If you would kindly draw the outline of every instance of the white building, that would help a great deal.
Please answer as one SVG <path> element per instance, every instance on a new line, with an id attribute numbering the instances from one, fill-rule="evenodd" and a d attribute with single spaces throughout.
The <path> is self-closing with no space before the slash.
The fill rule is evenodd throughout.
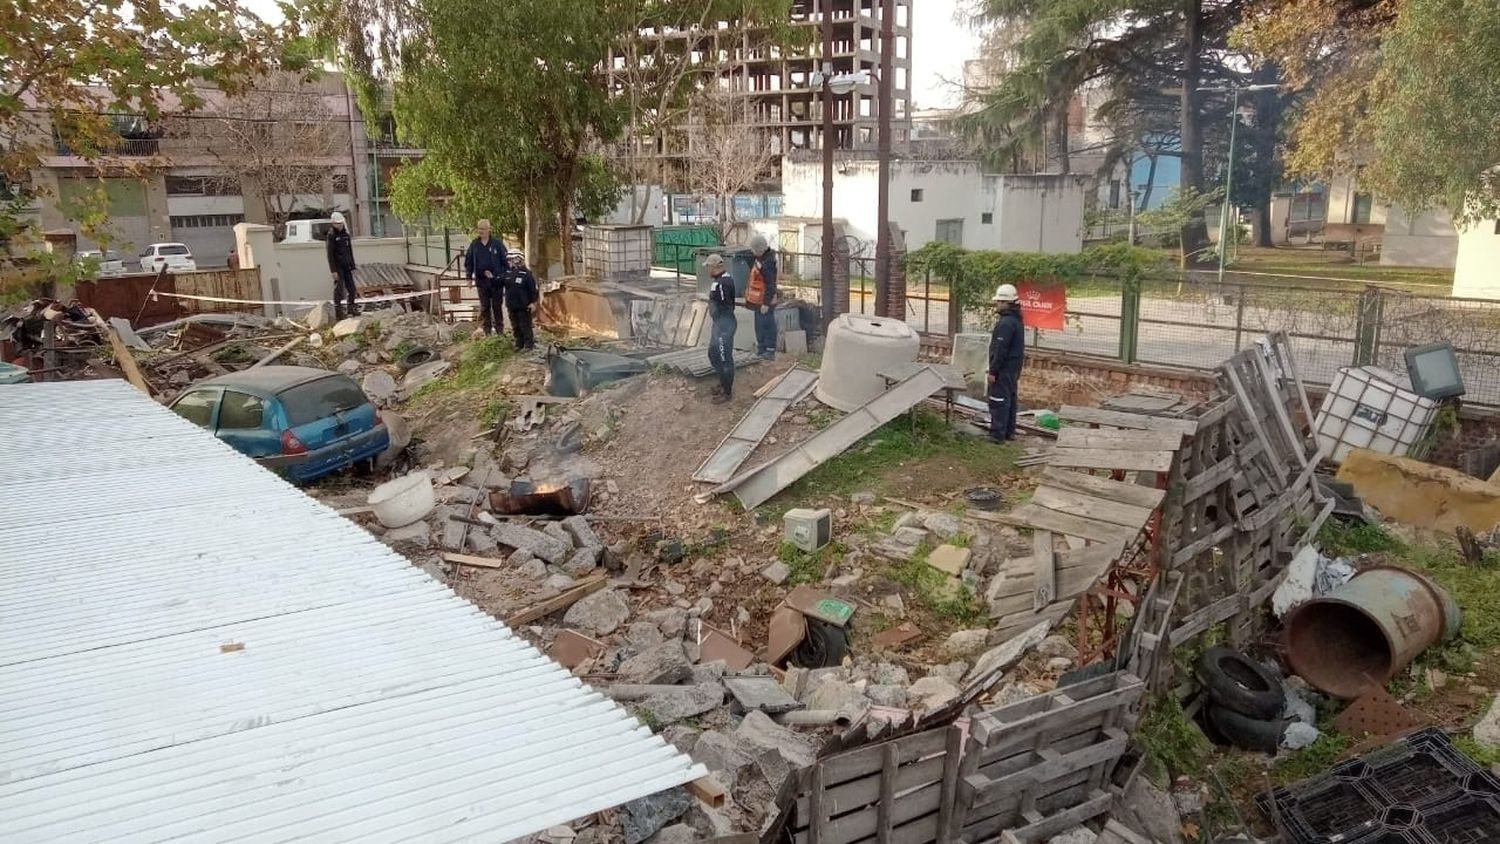
<path id="1" fill-rule="evenodd" d="M 1463 231 L 1457 238 L 1458 242 L 1453 290 L 1452 296 L 1500 300 L 1500 219 L 1481 221 Z"/>
<path id="2" fill-rule="evenodd" d="M 1091 179 L 1076 175 L 1004 175 L 984 173 L 977 162 L 965 160 L 942 161 L 896 160 L 890 166 L 890 219 L 903 229 L 908 250 L 915 250 L 932 241 L 946 241 L 971 249 L 1076 253 L 1082 249 L 1085 196 Z M 835 162 L 833 215 L 846 223 L 847 234 L 859 241 L 851 251 L 873 254 L 878 226 L 878 164 L 868 157 L 845 157 Z M 822 164 L 816 160 L 796 160 L 783 164 L 784 216 L 818 220 L 822 214 Z"/>
<path id="3" fill-rule="evenodd" d="M 1380 265 L 1385 266 L 1451 268 L 1455 266 L 1458 250 L 1458 233 L 1449 214 L 1440 208 L 1412 215 L 1399 206 L 1384 203 L 1359 184 L 1360 174 L 1357 170 L 1329 181 L 1328 188 L 1325 227 L 1325 238 L 1328 233 L 1328 226 L 1361 226 L 1384 227 L 1380 237 Z"/>

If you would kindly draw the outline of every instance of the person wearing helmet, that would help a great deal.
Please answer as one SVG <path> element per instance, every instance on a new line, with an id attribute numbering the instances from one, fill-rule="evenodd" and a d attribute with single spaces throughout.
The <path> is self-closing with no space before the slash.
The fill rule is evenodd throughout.
<path id="1" fill-rule="evenodd" d="M 745 298 L 746 305 L 754 310 L 754 323 L 757 353 L 764 359 L 774 359 L 777 343 L 777 328 L 774 312 L 777 296 L 777 265 L 775 251 L 769 249 L 767 240 L 763 235 L 757 234 L 750 239 L 751 263 Z"/>
<path id="2" fill-rule="evenodd" d="M 509 268 L 504 281 L 506 305 L 509 312 L 517 350 L 530 350 L 536 348 L 533 326 L 533 311 L 539 299 L 538 283 L 533 273 L 526 267 L 524 253 L 513 249 L 508 256 Z"/>
<path id="3" fill-rule="evenodd" d="M 1024 327 L 1016 288 L 1010 284 L 1000 284 L 993 297 L 997 315 L 990 342 L 987 381 L 987 396 L 990 415 L 990 438 L 998 442 L 1005 442 L 1015 438 L 1018 407 L 1018 382 L 1024 359 Z"/>
<path id="4" fill-rule="evenodd" d="M 719 384 L 713 389 L 713 403 L 720 404 L 731 401 L 734 376 L 733 347 L 737 324 L 735 309 L 736 292 L 732 277 L 727 274 L 727 269 L 723 256 L 711 253 L 704 262 L 704 267 L 713 278 L 709 294 L 709 314 L 711 323 L 708 353 L 710 363 L 718 376 Z"/>
<path id="5" fill-rule="evenodd" d="M 504 333 L 504 321 L 502 313 L 506 276 L 508 271 L 506 247 L 500 239 L 491 236 L 491 225 L 489 219 L 480 219 L 476 225 L 477 237 L 469 244 L 464 261 L 465 278 L 474 284 L 478 295 L 482 330 L 487 336 L 496 331 Z"/>
<path id="6" fill-rule="evenodd" d="M 347 316 L 357 316 L 359 311 L 356 301 L 356 289 L 352 274 L 356 266 L 352 245 L 352 239 L 343 214 L 336 211 L 331 214 L 332 227 L 328 230 L 325 243 L 328 263 L 334 286 L 333 297 L 335 308 L 335 318 L 341 320 Z M 347 312 L 344 301 L 347 297 Z"/>

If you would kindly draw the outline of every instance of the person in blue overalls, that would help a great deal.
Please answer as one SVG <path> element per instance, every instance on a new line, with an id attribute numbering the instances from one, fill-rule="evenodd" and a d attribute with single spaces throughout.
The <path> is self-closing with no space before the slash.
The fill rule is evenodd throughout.
<path id="1" fill-rule="evenodd" d="M 704 260 L 704 267 L 712 278 L 709 296 L 710 336 L 708 352 L 709 361 L 718 377 L 719 384 L 714 388 L 712 401 L 716 404 L 731 401 L 734 377 L 733 345 L 737 327 L 735 284 L 721 255 L 711 254 Z"/>
<path id="2" fill-rule="evenodd" d="M 987 381 L 987 396 L 990 415 L 990 438 L 998 442 L 1007 442 L 1014 438 L 1017 430 L 1018 394 L 1018 383 L 1024 360 L 1024 327 L 1016 288 L 1010 284 L 1001 284 L 992 298 L 998 315 L 990 339 Z"/>

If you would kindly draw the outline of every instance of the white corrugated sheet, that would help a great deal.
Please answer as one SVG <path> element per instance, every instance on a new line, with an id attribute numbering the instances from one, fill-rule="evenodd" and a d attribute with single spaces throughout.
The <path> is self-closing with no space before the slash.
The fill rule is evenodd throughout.
<path id="1" fill-rule="evenodd" d="M 705 773 L 625 712 L 351 523 L 119 380 L 0 387 L 0 838 L 6 841 L 506 841 L 685 782 Z"/>

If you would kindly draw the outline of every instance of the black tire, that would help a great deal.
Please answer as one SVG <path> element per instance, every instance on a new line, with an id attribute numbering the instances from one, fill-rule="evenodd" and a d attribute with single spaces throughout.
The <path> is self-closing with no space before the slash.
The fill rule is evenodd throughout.
<path id="1" fill-rule="evenodd" d="M 1195 673 L 1212 702 L 1221 707 L 1251 718 L 1265 720 L 1279 717 L 1283 711 L 1285 698 L 1280 679 L 1269 670 L 1232 649 L 1220 647 L 1205 650 L 1198 660 Z"/>
<path id="2" fill-rule="evenodd" d="M 807 635 L 792 653 L 789 659 L 790 664 L 807 669 L 838 667 L 849 650 L 849 635 L 847 629 L 810 617 L 807 620 Z"/>
<path id="3" fill-rule="evenodd" d="M 403 372 L 437 359 L 437 353 L 425 347 L 416 347 L 407 352 L 398 363 Z"/>
<path id="4" fill-rule="evenodd" d="M 1278 750 L 1288 722 L 1280 717 L 1268 720 L 1249 717 L 1230 709 L 1210 703 L 1207 708 L 1207 717 L 1213 728 L 1231 744 L 1244 749 L 1264 752 L 1274 755 Z"/>

